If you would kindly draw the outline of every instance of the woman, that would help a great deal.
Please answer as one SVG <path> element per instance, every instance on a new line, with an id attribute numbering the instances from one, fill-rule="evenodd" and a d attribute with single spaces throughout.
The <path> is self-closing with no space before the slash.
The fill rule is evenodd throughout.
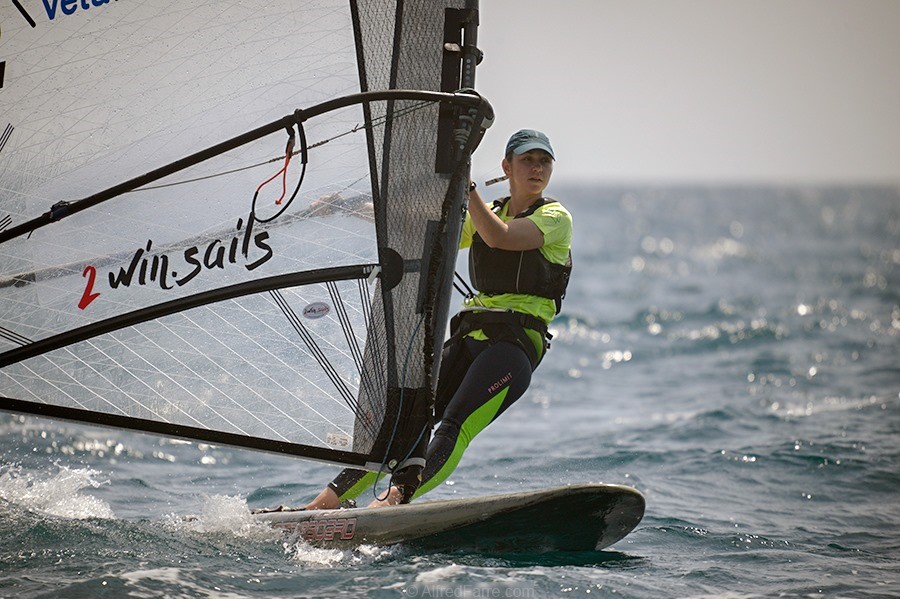
<path id="1" fill-rule="evenodd" d="M 559 310 L 571 267 L 570 247 L 572 232 L 571 215 L 558 202 L 542 197 L 553 171 L 555 157 L 547 135 L 535 130 L 520 130 L 509 139 L 501 166 L 510 183 L 510 196 L 488 208 L 472 182 L 469 189 L 469 208 L 462 232 L 460 248 L 470 248 L 470 280 L 479 293 L 467 299 L 465 308 L 451 321 L 451 337 L 444 346 L 435 401 L 435 421 L 441 423 L 427 447 L 425 468 L 412 466 L 395 473 L 385 499 L 373 501 L 371 505 L 393 505 L 406 502 L 431 490 L 449 477 L 471 440 L 516 401 L 527 389 L 533 372 L 548 347 L 547 326 Z M 337 508 L 342 501 L 355 498 L 375 482 L 376 473 L 345 468 L 305 509 Z"/>

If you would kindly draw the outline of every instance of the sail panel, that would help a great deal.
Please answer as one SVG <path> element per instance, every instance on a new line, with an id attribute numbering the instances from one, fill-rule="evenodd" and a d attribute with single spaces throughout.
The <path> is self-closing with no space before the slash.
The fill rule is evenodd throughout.
<path id="1" fill-rule="evenodd" d="M 55 396 L 62 405 L 87 411 L 210 429 L 290 443 L 320 446 L 348 445 L 353 436 L 354 404 L 361 376 L 354 356 L 366 342 L 362 304 L 372 299 L 360 295 L 370 291 L 364 279 L 279 290 L 280 300 L 299 321 L 304 336 L 285 324 L 285 313 L 272 294 L 257 294 L 185 311 L 106 334 L 28 359 L 0 370 L 0 387 L 8 395 L 32 402 Z M 341 326 L 337 310 L 326 310 L 334 301 L 338 296 L 349 326 Z M 351 338 L 336 333 L 346 329 Z M 331 373 L 321 366 L 328 363 Z"/>

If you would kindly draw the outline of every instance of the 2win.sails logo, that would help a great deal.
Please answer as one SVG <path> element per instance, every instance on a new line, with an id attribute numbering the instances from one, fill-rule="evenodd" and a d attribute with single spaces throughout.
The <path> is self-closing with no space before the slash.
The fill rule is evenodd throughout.
<path id="1" fill-rule="evenodd" d="M 155 285 L 165 292 L 185 285 L 205 270 L 226 269 L 227 265 L 242 262 L 246 270 L 253 271 L 273 257 L 274 253 L 268 242 L 269 233 L 264 231 L 253 233 L 255 218 L 252 214 L 248 218 L 246 228 L 243 219 L 238 219 L 235 231 L 228 240 L 216 238 L 204 244 L 193 245 L 177 253 L 154 253 L 152 240 L 148 240 L 145 246 L 136 250 L 127 265 L 108 272 L 108 289 L 112 291 L 121 288 L 127 288 L 133 285 L 140 286 Z M 101 291 L 95 291 L 101 280 L 95 265 L 86 265 L 82 273 L 86 284 L 77 308 L 84 310 L 101 295 Z"/>

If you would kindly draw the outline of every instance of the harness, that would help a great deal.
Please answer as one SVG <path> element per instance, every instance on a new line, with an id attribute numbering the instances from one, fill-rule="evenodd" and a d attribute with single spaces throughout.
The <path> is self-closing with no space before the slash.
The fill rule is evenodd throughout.
<path id="1" fill-rule="evenodd" d="M 480 292 L 489 295 L 511 293 L 534 295 L 554 300 L 557 314 L 560 310 L 572 268 L 571 250 L 565 264 L 557 264 L 546 259 L 539 249 L 519 251 L 502 250 L 488 246 L 476 231 L 472 239 L 469 254 L 469 272 L 472 285 Z M 514 218 L 524 218 L 534 213 L 538 208 L 557 201 L 543 197 Z M 507 197 L 494 202 L 492 209 L 498 215 L 511 198 Z"/>
<path id="2" fill-rule="evenodd" d="M 469 309 L 458 312 L 451 320 L 451 335 L 444 346 L 460 342 L 465 336 L 476 330 L 483 330 L 492 342 L 505 341 L 510 342 L 521 347 L 528 357 L 534 371 L 549 348 L 552 337 L 545 322 L 541 319 L 532 315 L 510 310 Z M 525 329 L 530 329 L 539 333 L 543 342 L 543 351 L 539 353 L 531 337 L 526 333 Z"/>

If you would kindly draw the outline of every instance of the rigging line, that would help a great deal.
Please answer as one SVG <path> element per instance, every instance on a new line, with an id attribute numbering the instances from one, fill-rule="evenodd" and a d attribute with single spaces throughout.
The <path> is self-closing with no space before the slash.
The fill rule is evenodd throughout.
<path id="1" fill-rule="evenodd" d="M 4 338 L 13 343 L 23 346 L 30 344 L 32 340 L 22 335 L 4 327 L 0 327 L 0 338 Z"/>
<path id="2" fill-rule="evenodd" d="M 354 413 L 358 413 L 358 408 L 353 407 L 356 402 L 345 382 L 328 359 L 308 330 L 303 324 L 278 290 L 270 290 L 269 293 L 290 323 L 313 355 L 346 403 L 354 409 Z"/>
<path id="3" fill-rule="evenodd" d="M 377 385 L 377 389 L 383 390 L 387 388 L 386 374 L 385 370 L 381 367 L 384 362 L 382 356 L 380 338 L 377 330 L 371 325 L 372 319 L 371 320 L 372 307 L 371 298 L 368 292 L 368 284 L 366 280 L 362 279 L 357 279 L 359 289 L 367 341 L 367 347 L 372 347 L 373 361 L 375 366 L 372 370 L 374 371 Z"/>
<path id="4" fill-rule="evenodd" d="M 251 204 L 251 217 L 258 222 L 263 223 L 269 223 L 274 221 L 288 209 L 298 194 L 304 180 L 307 171 L 308 157 L 308 148 L 304 122 L 298 122 L 297 127 L 299 134 L 301 158 L 301 172 L 297 184 L 293 193 L 284 205 L 270 217 L 264 218 L 259 217 L 256 210 L 259 193 L 265 183 L 258 188 L 254 194 Z M 288 130 L 290 138 L 288 144 L 289 149 L 293 147 L 293 128 Z M 286 186 L 286 174 L 287 164 L 290 160 L 290 151 L 287 151 L 286 163 L 284 169 Z M 279 205 L 283 197 L 275 203 Z"/>
<path id="5" fill-rule="evenodd" d="M 459 273 L 459 272 L 454 270 L 454 274 L 459 283 L 463 285 L 469 295 L 474 295 L 472 290 L 468 283 Z"/>
<path id="6" fill-rule="evenodd" d="M 297 109 L 293 113 L 169 163 L 153 170 L 80 199 L 58 201 L 46 212 L 0 232 L 0 244 L 33 232 L 75 214 L 91 208 L 152 182 L 156 181 L 274 133 L 285 128 L 304 122 L 312 118 L 350 105 L 380 101 L 407 100 L 422 100 L 444 102 L 470 107 L 479 107 L 479 114 L 491 108 L 483 97 L 467 92 L 438 92 L 432 91 L 391 89 L 378 91 L 363 92 L 332 99 L 303 110 Z"/>
<path id="7" fill-rule="evenodd" d="M 360 376 L 362 386 L 370 396 L 375 397 L 377 390 L 372 380 L 372 376 L 368 369 L 364 368 L 362 351 L 360 350 L 359 343 L 353 331 L 352 324 L 347 313 L 345 304 L 335 282 L 330 281 L 326 285 L 332 298 L 342 328 L 353 359 Z"/>
<path id="8" fill-rule="evenodd" d="M 459 273 L 458 271 L 454 271 L 454 274 L 457 281 L 452 282 L 454 287 L 467 300 L 476 296 L 472 289 L 463 277 Z M 464 289 L 460 287 L 461 284 L 464 288 Z"/>
<path id="9" fill-rule="evenodd" d="M 320 141 L 310 144 L 307 149 L 317 148 L 337 139 L 357 132 L 361 130 L 372 130 L 387 123 L 389 119 L 400 118 L 435 103 L 431 101 L 423 101 L 410 107 L 395 111 L 393 116 L 386 115 L 376 118 L 371 125 L 357 124 L 351 129 Z M 186 179 L 174 182 L 142 187 L 132 191 L 145 191 L 170 187 L 221 177 L 283 161 L 286 156 L 281 156 L 249 165 L 194 178 Z M 370 174 L 366 174 L 346 188 L 356 184 L 363 179 L 368 178 Z M 296 149 L 290 153 L 291 157 L 297 156 L 301 151 Z"/>
<path id="10" fill-rule="evenodd" d="M 362 413 L 361 407 L 347 386 L 347 382 L 342 379 L 339 374 L 318 345 L 309 330 L 305 327 L 280 293 L 276 290 L 269 292 L 275 299 L 282 311 L 296 331 L 301 337 L 339 393 L 356 416 Z"/>
<path id="11" fill-rule="evenodd" d="M 423 323 L 425 318 L 425 313 L 423 312 L 419 319 L 418 323 L 410 336 L 401 372 L 399 388 L 399 396 L 397 414 L 387 446 L 384 457 L 380 465 L 376 482 L 381 477 L 390 455 L 391 449 L 395 440 L 403 408 L 407 369 L 414 342 Z M 385 500 L 389 494 L 390 490 L 390 484 L 387 492 L 381 500 Z M 376 484 L 373 488 L 373 492 L 378 499 Z"/>
<path id="12" fill-rule="evenodd" d="M 474 305 L 478 305 L 482 307 L 486 307 L 482 299 L 475 292 L 461 275 L 456 271 L 453 273 L 460 283 L 464 286 L 465 290 L 461 289 L 458 283 L 454 280 L 453 285 L 457 292 L 461 294 L 466 302 L 473 302 Z"/>
<path id="13" fill-rule="evenodd" d="M 429 427 L 428 423 L 426 422 L 416 439 L 414 443 L 410 447 L 410 449 L 400 462 L 402 464 L 411 457 L 419 443 L 425 434 Z"/>
<path id="14" fill-rule="evenodd" d="M 137 188 L 132 192 L 139 192 L 159 189 L 178 186 L 220 177 L 256 168 L 270 164 L 279 162 L 284 160 L 283 156 L 247 166 L 231 169 L 203 176 L 186 179 L 174 182 Z"/>
<path id="15" fill-rule="evenodd" d="M 357 132 L 361 130 L 373 130 L 377 127 L 391 123 L 396 119 L 410 114 L 435 103 L 432 101 L 423 101 L 405 108 L 393 111 L 393 113 L 386 113 L 382 116 L 375 118 L 371 125 L 359 124 L 355 125 L 352 129 L 333 136 L 330 138 L 312 144 L 310 148 L 318 147 L 340 138 Z"/>
<path id="16" fill-rule="evenodd" d="M 363 366 L 363 362 L 358 340 L 354 334 L 352 325 L 345 304 L 338 288 L 334 281 L 327 281 L 326 286 L 338 317 L 338 320 L 344 333 L 348 348 L 358 371 L 362 376 Z"/>
<path id="17" fill-rule="evenodd" d="M 272 181 L 280 175 L 282 176 L 282 191 L 281 195 L 275 202 L 276 205 L 280 205 L 286 194 L 287 174 L 290 163 L 295 142 L 295 138 L 293 128 L 287 129 L 289 137 L 286 146 L 284 158 L 284 163 L 281 169 L 263 183 L 259 185 L 255 193 L 258 195 L 262 188 Z M 303 159 L 307 159 L 307 154 L 303 151 Z M 253 197 L 255 201 L 256 196 Z"/>

